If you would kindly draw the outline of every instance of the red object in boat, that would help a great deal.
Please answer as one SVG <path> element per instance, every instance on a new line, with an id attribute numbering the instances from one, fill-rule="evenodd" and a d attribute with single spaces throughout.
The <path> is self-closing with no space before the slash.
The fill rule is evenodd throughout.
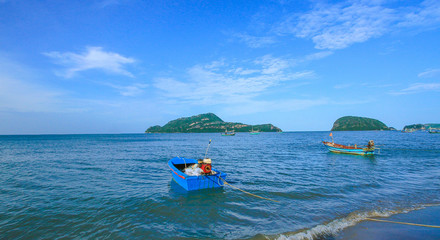
<path id="1" fill-rule="evenodd" d="M 201 168 L 205 174 L 211 173 L 211 168 L 212 170 L 211 164 L 202 164 Z"/>

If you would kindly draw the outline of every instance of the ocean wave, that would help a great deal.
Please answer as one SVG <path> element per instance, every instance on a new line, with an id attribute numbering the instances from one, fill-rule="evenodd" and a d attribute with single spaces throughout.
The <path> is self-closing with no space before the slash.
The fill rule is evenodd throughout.
<path id="1" fill-rule="evenodd" d="M 327 238 L 331 239 L 339 232 L 348 227 L 353 226 L 369 218 L 376 217 L 389 217 L 396 214 L 407 213 L 411 211 L 423 209 L 427 207 L 434 206 L 440 206 L 440 204 L 423 204 L 425 205 L 416 206 L 408 208 L 401 209 L 387 210 L 374 210 L 366 212 L 358 212 L 358 211 L 350 213 L 349 215 L 343 218 L 336 219 L 326 223 L 318 225 L 312 228 L 299 230 L 298 231 L 285 233 L 274 236 L 266 236 L 266 239 L 287 240 L 304 240 L 327 239 Z"/>

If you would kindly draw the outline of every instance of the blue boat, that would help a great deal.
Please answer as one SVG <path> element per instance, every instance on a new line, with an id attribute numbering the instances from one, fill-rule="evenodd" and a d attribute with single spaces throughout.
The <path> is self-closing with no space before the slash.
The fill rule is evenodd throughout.
<path id="1" fill-rule="evenodd" d="M 222 181 L 226 179 L 227 174 L 220 171 L 211 167 L 211 159 L 207 158 L 198 160 L 179 157 L 175 157 L 168 161 L 168 165 L 171 170 L 172 175 L 174 180 L 187 191 L 191 191 L 203 189 L 214 188 L 220 188 L 224 186 L 224 182 Z"/>
<path id="2" fill-rule="evenodd" d="M 328 148 L 329 151 L 335 153 L 351 154 L 358 155 L 374 155 L 374 151 L 375 149 L 373 140 L 370 140 L 367 145 L 363 147 L 355 145 L 356 146 L 348 146 L 331 142 L 322 141 L 324 145 Z"/>

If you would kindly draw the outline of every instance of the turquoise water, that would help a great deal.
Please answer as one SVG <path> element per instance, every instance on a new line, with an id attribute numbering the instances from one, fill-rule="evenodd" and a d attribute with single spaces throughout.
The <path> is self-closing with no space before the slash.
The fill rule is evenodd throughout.
<path id="1" fill-rule="evenodd" d="M 328 138 L 328 132 L 263 133 L 259 135 L 240 133 L 230 138 L 216 134 L 144 134 L 0 136 L 0 238 L 8 239 L 71 238 L 154 239 L 299 239 L 303 238 L 331 239 L 347 226 L 354 225 L 366 217 L 385 216 L 421 208 L 430 204 L 440 204 L 440 135 L 424 133 L 372 132 L 334 132 L 335 142 L 346 144 L 366 144 L 371 138 L 382 148 L 379 155 L 372 157 L 345 155 L 329 153 L 320 141 Z M 187 193 L 173 181 L 166 162 L 173 157 L 201 158 L 204 154 L 210 138 L 212 142 L 208 155 L 213 159 L 213 166 L 228 173 L 228 182 L 235 186 L 258 195 L 280 201 L 276 203 L 250 196 L 227 186 L 223 189 Z"/>

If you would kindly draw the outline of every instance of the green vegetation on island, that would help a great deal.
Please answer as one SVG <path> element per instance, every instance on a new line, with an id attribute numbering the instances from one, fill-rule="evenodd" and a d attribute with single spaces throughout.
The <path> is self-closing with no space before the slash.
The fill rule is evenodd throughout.
<path id="1" fill-rule="evenodd" d="M 194 116 L 181 118 L 171 121 L 166 124 L 162 127 L 158 125 L 149 128 L 144 132 L 149 133 L 198 133 L 221 132 L 229 131 L 242 132 L 250 132 L 252 129 L 256 131 L 265 132 L 281 132 L 281 129 L 270 124 L 250 125 L 241 123 L 229 122 L 225 122 L 213 113 L 207 113 Z"/>
<path id="2" fill-rule="evenodd" d="M 406 125 L 403 129 L 403 131 L 408 132 L 410 132 L 422 130 L 436 129 L 440 129 L 440 124 L 428 123 L 430 124 L 418 124 Z"/>
<path id="3" fill-rule="evenodd" d="M 345 116 L 340 118 L 335 121 L 331 130 L 332 131 L 356 131 L 377 130 L 390 130 L 390 128 L 388 127 L 382 122 L 378 120 L 370 118 L 362 117 L 349 116 Z"/>

